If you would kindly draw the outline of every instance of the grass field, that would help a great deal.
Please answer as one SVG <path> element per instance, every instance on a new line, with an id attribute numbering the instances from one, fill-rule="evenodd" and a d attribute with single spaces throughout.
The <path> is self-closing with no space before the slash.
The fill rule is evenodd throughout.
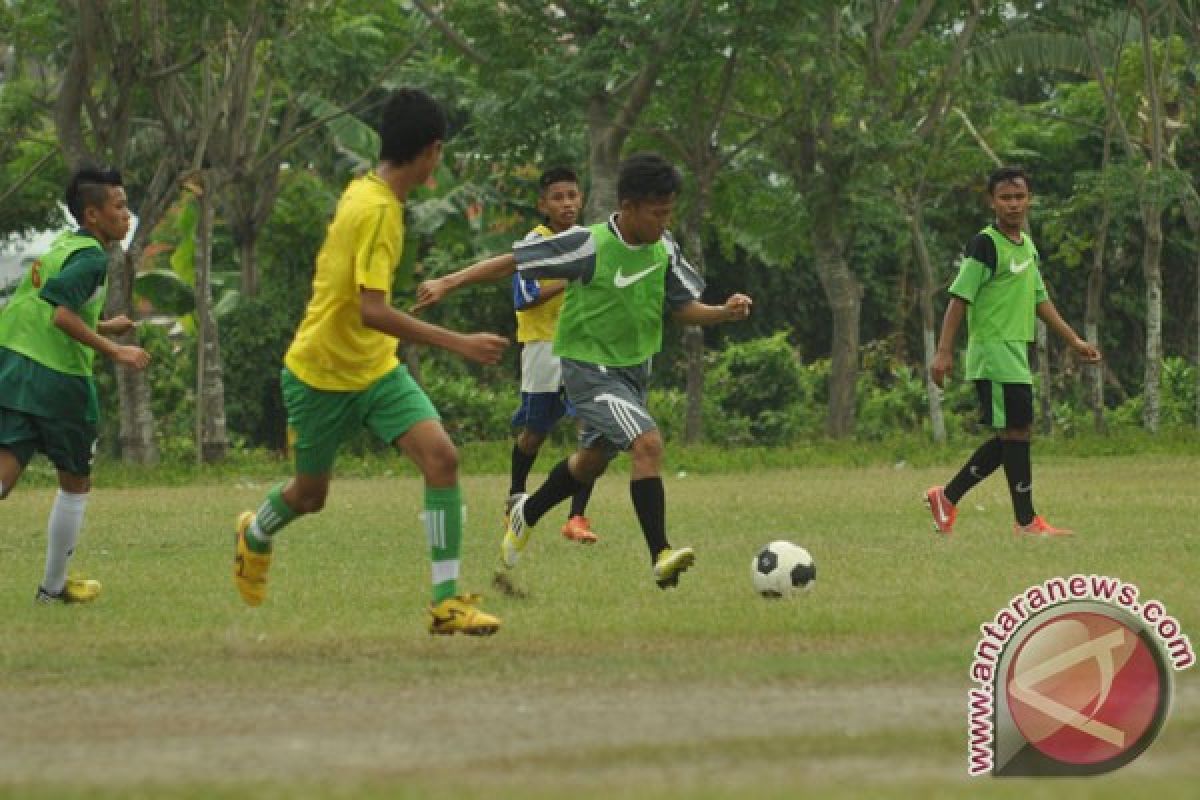
<path id="1" fill-rule="evenodd" d="M 267 484 L 97 490 L 92 498 L 76 568 L 105 582 L 105 595 L 91 607 L 36 607 L 31 600 L 41 572 L 50 489 L 20 488 L 0 509 L 0 796 L 25 798 L 762 797 L 1193 797 L 1200 782 L 1200 683 L 1195 669 L 1177 674 L 1175 710 L 1156 744 L 1133 764 L 1110 776 L 1082 781 L 999 781 L 966 777 L 966 674 L 981 625 L 1028 585 L 1077 572 L 1116 575 L 1161 601 L 1200 645 L 1200 494 L 1195 487 L 1200 458 L 1138 455 L 1035 463 L 1039 507 L 1051 521 L 1080 531 L 1071 541 L 1014 540 L 1005 483 L 998 474 L 966 498 L 954 541 L 935 539 L 919 497 L 924 486 L 945 480 L 953 468 L 823 468 L 667 477 L 668 524 L 673 543 L 695 546 L 698 564 L 672 593 L 655 588 L 622 475 L 609 476 L 596 489 L 590 516 L 603 541 L 589 549 L 560 539 L 558 510 L 540 526 L 517 576 L 530 597 L 518 601 L 487 592 L 505 483 L 498 475 L 464 479 L 469 511 L 463 587 L 482 591 L 506 627 L 492 639 L 432 639 L 424 630 L 429 565 L 418 521 L 420 486 L 412 477 L 337 481 L 325 513 L 292 526 L 280 538 L 267 604 L 253 611 L 240 605 L 229 577 L 233 515 L 261 500 Z M 795 602 L 764 601 L 750 592 L 749 563 L 758 546 L 776 537 L 805 544 L 818 562 L 817 588 Z"/>

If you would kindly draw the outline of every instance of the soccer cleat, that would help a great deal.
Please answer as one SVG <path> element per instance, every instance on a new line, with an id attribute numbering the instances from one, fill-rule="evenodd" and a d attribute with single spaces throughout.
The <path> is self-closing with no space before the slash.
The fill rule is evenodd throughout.
<path id="1" fill-rule="evenodd" d="M 680 575 L 694 564 L 695 558 L 694 550 L 689 547 L 675 549 L 667 549 L 660 552 L 654 563 L 653 572 L 657 585 L 662 589 L 677 587 Z"/>
<path id="2" fill-rule="evenodd" d="M 925 491 L 925 502 L 931 513 L 935 531 L 947 535 L 952 534 L 957 515 L 956 506 L 946 497 L 943 486 L 934 486 Z"/>
<path id="3" fill-rule="evenodd" d="M 233 575 L 236 587 L 245 603 L 253 607 L 261 605 L 266 597 L 267 574 L 271 563 L 271 553 L 257 553 L 250 550 L 246 542 L 246 533 L 255 516 L 254 512 L 246 511 L 239 514 L 236 530 L 236 544 Z"/>
<path id="4" fill-rule="evenodd" d="M 599 539 L 590 528 L 590 522 L 585 516 L 579 515 L 571 516 L 561 530 L 562 536 L 569 540 L 584 544 L 593 544 Z"/>
<path id="5" fill-rule="evenodd" d="M 528 498 L 528 494 L 521 494 L 514 501 L 506 518 L 506 529 L 501 544 L 501 562 L 505 568 L 512 569 L 516 566 L 521 554 L 528 542 L 530 530 L 525 521 L 524 514 L 524 506 Z"/>
<path id="6" fill-rule="evenodd" d="M 1025 535 L 1049 537 L 1068 536 L 1073 535 L 1073 530 L 1057 528 L 1048 523 L 1039 515 L 1035 515 L 1032 521 L 1026 525 L 1022 525 L 1019 523 L 1014 523 L 1014 535 L 1019 536 Z"/>
<path id="7" fill-rule="evenodd" d="M 41 604 L 62 603 L 66 604 L 79 603 L 88 603 L 97 599 L 101 592 L 101 584 L 95 580 L 79 578 L 68 578 L 60 592 L 52 594 L 40 585 L 34 601 Z"/>
<path id="8" fill-rule="evenodd" d="M 477 608 L 482 597 L 477 594 L 467 594 L 448 598 L 429 608 L 430 619 L 429 630 L 431 634 L 442 635 L 451 635 L 457 633 L 475 636 L 487 636 L 497 632 L 501 624 L 500 619 Z"/>

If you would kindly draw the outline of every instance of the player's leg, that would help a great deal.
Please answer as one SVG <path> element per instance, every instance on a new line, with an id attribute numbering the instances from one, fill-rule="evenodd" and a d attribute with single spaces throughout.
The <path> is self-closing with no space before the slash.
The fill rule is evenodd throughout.
<path id="1" fill-rule="evenodd" d="M 30 415 L 0 406 L 0 500 L 5 499 L 17 484 L 21 475 L 37 450 L 40 435 Z"/>
<path id="2" fill-rule="evenodd" d="M 957 505 L 965 494 L 993 473 L 1002 463 L 1002 439 L 997 435 L 984 442 L 968 459 L 951 481 L 944 486 L 931 487 L 925 491 L 925 501 L 932 514 L 934 530 L 946 534 L 952 533 L 957 516 Z M 996 414 L 992 398 L 1000 392 L 1001 385 L 985 380 L 975 380 L 975 387 L 981 410 L 981 421 L 985 426 L 994 427 L 993 420 Z M 1003 419 L 1002 407 L 999 418 Z"/>
<path id="3" fill-rule="evenodd" d="M 680 575 L 694 563 L 695 555 L 691 547 L 672 548 L 667 539 L 665 517 L 665 489 L 661 476 L 661 469 L 664 445 L 660 432 L 654 427 L 636 437 L 630 447 L 631 465 L 630 496 L 650 554 L 654 577 L 660 588 L 671 588 L 677 585 Z"/>
<path id="4" fill-rule="evenodd" d="M 1028 384 L 1003 384 L 999 386 L 1004 412 L 1004 427 L 1001 432 L 1003 465 L 1008 484 L 1015 520 L 1013 533 L 1047 536 L 1071 535 L 1071 530 L 1054 528 L 1036 513 L 1033 500 L 1033 479 L 1031 459 L 1032 426 L 1034 415 L 1032 386 Z"/>
<path id="5" fill-rule="evenodd" d="M 337 450 L 347 428 L 357 423 L 354 405 L 356 393 L 319 391 L 307 386 L 285 368 L 280 375 L 288 421 L 288 437 L 293 450 L 295 475 L 270 489 L 255 511 L 244 511 L 237 518 L 235 530 L 234 580 L 241 597 L 248 605 L 257 606 L 265 600 L 267 579 L 272 557 L 275 536 L 298 517 L 322 510 L 327 497 Z"/>
<path id="6" fill-rule="evenodd" d="M 542 444 L 562 412 L 557 406 L 562 377 L 559 359 L 554 355 L 552 341 L 530 341 L 523 343 L 521 350 L 521 405 L 512 417 L 512 425 L 520 430 L 512 452 L 511 477 L 507 510 L 518 495 L 526 492 L 526 481 Z"/>
<path id="7" fill-rule="evenodd" d="M 93 424 L 81 421 L 55 420 L 39 419 L 42 448 L 57 470 L 59 486 L 47 523 L 47 548 L 44 574 L 35 598 L 40 602 L 90 602 L 99 596 L 101 588 L 100 582 L 76 576 L 68 577 L 68 567 L 79 540 L 91 485 L 90 474 L 98 435 Z"/>
<path id="8" fill-rule="evenodd" d="M 402 366 L 398 368 L 371 387 L 363 398 L 364 408 L 363 421 L 379 438 L 390 442 L 409 458 L 422 473 L 425 485 L 422 518 L 430 550 L 432 591 L 430 609 L 430 633 L 447 634 L 490 635 L 500 629 L 500 620 L 478 608 L 479 596 L 458 592 L 465 509 L 458 474 L 458 453 L 430 400 Z"/>
<path id="9" fill-rule="evenodd" d="M 595 484 L 594 480 L 585 482 L 573 493 L 567 520 L 560 533 L 567 539 L 585 544 L 595 543 L 598 539 L 586 514 L 587 507 Z M 563 415 L 576 419 L 578 436 L 583 437 L 583 426 L 577 419 L 577 413 L 566 396 L 564 388 L 559 394 L 559 402 Z"/>
<path id="10" fill-rule="evenodd" d="M 513 414 L 512 423 L 517 430 L 510 461 L 510 485 L 508 495 L 511 501 L 516 495 L 526 492 L 527 479 L 536 460 L 540 448 L 546 437 L 546 432 L 537 430 L 531 425 L 535 415 L 535 405 L 537 401 L 537 395 L 527 392 L 521 392 L 521 407 Z"/>

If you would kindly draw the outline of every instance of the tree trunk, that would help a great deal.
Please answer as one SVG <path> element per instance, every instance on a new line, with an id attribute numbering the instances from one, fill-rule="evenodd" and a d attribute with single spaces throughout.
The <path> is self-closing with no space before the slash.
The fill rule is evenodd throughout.
<path id="1" fill-rule="evenodd" d="M 830 307 L 832 317 L 831 370 L 829 384 L 829 404 L 826 427 L 828 435 L 834 438 L 843 438 L 853 433 L 856 415 L 856 389 L 860 335 L 859 330 L 863 287 L 847 264 L 842 243 L 832 228 L 826 228 L 827 235 L 817 237 L 814 246 L 818 275 Z"/>
<path id="2" fill-rule="evenodd" d="M 118 437 L 118 452 L 121 460 L 144 465 L 158 464 L 159 456 L 155 434 L 155 424 L 151 406 L 151 390 L 147 371 L 116 367 L 116 376 L 119 424 Z M 132 283 L 139 250 L 133 249 L 125 254 L 119 250 L 110 258 L 105 317 L 124 314 L 132 319 L 136 316 L 132 307 Z M 114 338 L 124 344 L 136 344 L 136 332 L 132 331 Z"/>
<path id="3" fill-rule="evenodd" d="M 589 100 L 587 113 L 589 132 L 589 162 L 590 186 L 586 203 L 584 221 L 589 225 L 605 220 L 608 214 L 617 209 L 617 183 L 621 149 L 626 134 L 615 129 L 612 122 L 613 111 L 610 97 L 604 93 Z"/>
<path id="4" fill-rule="evenodd" d="M 244 297 L 251 298 L 258 294 L 258 280 L 256 236 L 250 235 L 248 236 L 240 237 L 237 243 L 239 253 L 240 269 L 240 279 L 239 290 Z"/>
<path id="5" fill-rule="evenodd" d="M 200 215 L 197 230 L 195 281 L 197 332 L 197 373 L 196 440 L 198 462 L 204 464 L 215 463 L 225 458 L 228 448 L 224 403 L 223 377 L 217 325 L 212 312 L 211 279 L 212 249 L 212 233 L 214 222 L 211 176 L 206 176 L 203 192 L 199 197 Z"/>
<path id="6" fill-rule="evenodd" d="M 1039 317 L 1036 321 L 1035 330 L 1035 343 L 1037 354 L 1037 366 L 1040 382 L 1040 390 L 1038 397 L 1040 423 L 1039 429 L 1042 434 L 1049 435 L 1053 430 L 1053 400 L 1047 327 Z"/>
<path id="7" fill-rule="evenodd" d="M 1101 217 L 1094 238 L 1092 263 L 1089 271 L 1085 302 L 1085 316 L 1084 327 L 1085 339 L 1096 347 L 1100 345 L 1100 326 L 1102 311 L 1104 276 L 1104 263 L 1107 241 L 1107 235 L 1112 216 L 1112 211 L 1107 192 L 1102 194 L 1102 206 Z M 1093 414 L 1094 429 L 1098 432 L 1106 431 L 1104 396 L 1104 362 L 1084 367 L 1087 389 L 1088 402 Z M 1107 168 L 1110 153 L 1111 125 L 1106 128 L 1102 164 L 1102 171 Z"/>
<path id="8" fill-rule="evenodd" d="M 703 330 L 698 326 L 684 326 L 683 341 L 686 369 L 686 404 L 684 441 L 689 444 L 700 443 L 704 438 L 703 400 L 705 379 Z M 693 201 L 689 206 L 681 232 L 681 243 L 688 261 L 701 276 L 706 275 L 706 266 L 701 229 L 711 195 L 711 186 L 717 167 L 715 163 L 699 168 L 698 185 Z"/>
<path id="9" fill-rule="evenodd" d="M 922 325 L 923 357 L 926 390 L 929 406 L 932 435 L 935 442 L 942 443 L 946 441 L 945 421 L 942 406 L 942 390 L 932 381 L 932 362 L 936 353 L 936 320 L 933 309 L 933 296 L 936 290 L 933 267 L 923 232 L 923 221 L 922 198 L 917 194 L 910 199 L 905 215 L 909 228 L 920 276 L 919 300 Z"/>
<path id="10" fill-rule="evenodd" d="M 1161 268 L 1162 228 L 1161 213 L 1154 202 L 1143 202 L 1143 218 L 1145 226 L 1145 237 L 1143 251 L 1143 272 L 1145 283 L 1146 311 L 1146 340 L 1143 394 L 1143 424 L 1148 431 L 1158 432 L 1160 424 L 1160 393 L 1162 354 L 1162 275 Z M 1157 188 L 1147 187 L 1146 191 L 1157 192 Z"/>

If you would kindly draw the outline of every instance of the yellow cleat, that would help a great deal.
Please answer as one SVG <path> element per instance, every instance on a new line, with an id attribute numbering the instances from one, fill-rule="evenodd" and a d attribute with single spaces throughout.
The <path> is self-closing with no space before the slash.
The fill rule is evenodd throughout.
<path id="1" fill-rule="evenodd" d="M 482 598 L 477 594 L 467 594 L 448 598 L 429 608 L 430 619 L 429 630 L 431 634 L 448 635 L 459 633 L 475 636 L 487 636 L 497 632 L 501 624 L 500 619 L 479 609 L 478 604 Z"/>
<path id="2" fill-rule="evenodd" d="M 662 589 L 672 588 L 677 586 L 680 575 L 694 564 L 695 558 L 694 551 L 689 547 L 674 549 L 667 549 L 660 552 L 654 563 L 653 572 L 657 585 Z"/>
<path id="3" fill-rule="evenodd" d="M 266 597 L 267 574 L 271 563 L 271 553 L 257 553 L 250 550 L 246 542 L 246 532 L 256 515 L 252 512 L 246 511 L 239 515 L 236 530 L 236 547 L 233 573 L 235 584 L 242 598 L 247 605 L 254 607 L 261 605 Z"/>
<path id="4" fill-rule="evenodd" d="M 52 594 L 40 586 L 35 599 L 37 603 L 47 604 L 59 602 L 66 604 L 77 603 L 89 603 L 97 599 L 101 592 L 101 584 L 95 580 L 80 578 L 68 578 L 62 590 L 56 594 Z"/>
<path id="5" fill-rule="evenodd" d="M 506 529 L 501 544 L 501 563 L 507 569 L 513 569 L 517 564 L 522 552 L 528 543 L 530 531 L 524 517 L 524 508 L 528 495 L 522 493 L 516 497 L 506 517 Z"/>

